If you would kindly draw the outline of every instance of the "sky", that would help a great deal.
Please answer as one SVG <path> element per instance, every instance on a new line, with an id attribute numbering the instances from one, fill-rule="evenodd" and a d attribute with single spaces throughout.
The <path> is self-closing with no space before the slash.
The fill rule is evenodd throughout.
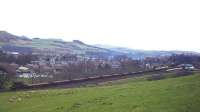
<path id="1" fill-rule="evenodd" d="M 52 38 L 60 38 L 67 41 L 76 40 L 80 40 L 88 44 L 102 44 L 116 46 L 127 47 L 135 49 L 154 50 L 187 50 L 200 52 L 200 0 L 0 0 L 0 30 L 4 30 L 17 35 L 24 35 L 29 37 Z"/>

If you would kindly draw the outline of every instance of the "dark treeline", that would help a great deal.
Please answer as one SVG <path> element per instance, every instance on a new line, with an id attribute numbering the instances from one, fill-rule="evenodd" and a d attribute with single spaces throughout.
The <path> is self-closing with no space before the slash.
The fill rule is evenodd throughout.
<path id="1" fill-rule="evenodd" d="M 31 63 L 31 61 L 36 60 L 37 57 L 31 54 L 21 54 L 15 55 L 7 53 L 5 53 L 2 51 L 0 51 L 0 62 L 3 63 L 1 62 L 8 63 L 15 63 L 21 65 L 25 65 L 29 63 Z"/>
<path id="2" fill-rule="evenodd" d="M 174 55 L 170 56 L 169 61 L 173 62 L 175 65 L 184 64 L 192 64 L 196 67 L 199 68 L 200 66 L 200 55 L 185 54 L 181 54 L 179 55 Z"/>

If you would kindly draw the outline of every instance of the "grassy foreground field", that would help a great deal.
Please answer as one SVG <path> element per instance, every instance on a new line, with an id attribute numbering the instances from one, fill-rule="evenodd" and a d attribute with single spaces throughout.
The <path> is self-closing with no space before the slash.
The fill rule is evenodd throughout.
<path id="1" fill-rule="evenodd" d="M 162 80 L 154 81 L 148 81 L 137 79 L 133 79 L 121 81 L 120 84 L 116 84 L 109 86 L 95 87 L 91 87 L 72 89 L 52 89 L 48 90 L 26 91 L 14 92 L 0 93 L 0 112 L 200 112 L 200 73 L 195 75 L 187 76 L 183 77 L 166 79 Z"/>

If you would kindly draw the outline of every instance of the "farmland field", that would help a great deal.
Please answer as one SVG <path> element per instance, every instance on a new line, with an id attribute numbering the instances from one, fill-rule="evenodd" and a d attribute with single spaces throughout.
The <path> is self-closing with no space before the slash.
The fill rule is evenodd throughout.
<path id="1" fill-rule="evenodd" d="M 37 90 L 28 91 L 8 92 L 0 93 L 0 112 L 200 112 L 200 74 L 193 75 L 175 78 L 170 78 L 161 80 L 147 81 L 144 77 L 140 78 L 123 80 L 113 83 L 107 84 L 102 85 L 104 86 L 92 87 L 77 88 L 69 89 L 59 89 Z"/>

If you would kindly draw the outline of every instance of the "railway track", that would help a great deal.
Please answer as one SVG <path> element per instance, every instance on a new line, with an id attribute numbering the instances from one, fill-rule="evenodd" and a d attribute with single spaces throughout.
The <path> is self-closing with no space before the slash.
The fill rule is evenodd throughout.
<path id="1" fill-rule="evenodd" d="M 53 88 L 67 88 L 78 87 L 90 84 L 97 84 L 97 83 L 109 81 L 122 79 L 126 78 L 135 77 L 144 76 L 144 74 L 151 73 L 163 72 L 167 72 L 168 69 L 175 69 L 173 68 L 162 68 L 160 69 L 150 70 L 146 71 L 142 71 L 126 73 L 118 74 L 107 75 L 92 77 L 84 78 L 69 80 L 56 81 L 49 83 L 41 83 L 28 85 L 21 88 L 16 88 L 17 90 L 22 89 L 36 89 Z"/>

